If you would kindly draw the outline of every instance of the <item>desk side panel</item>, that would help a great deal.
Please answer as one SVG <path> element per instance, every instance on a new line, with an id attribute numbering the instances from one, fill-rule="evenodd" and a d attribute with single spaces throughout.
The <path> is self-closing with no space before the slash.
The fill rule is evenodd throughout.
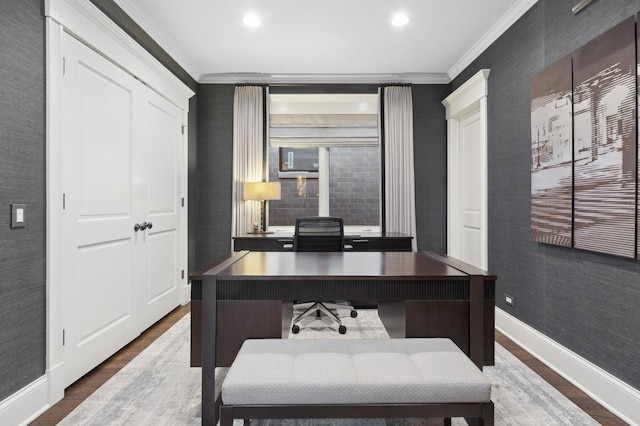
<path id="1" fill-rule="evenodd" d="M 230 366 L 244 340 L 248 338 L 279 338 L 283 336 L 287 336 L 291 321 L 291 314 L 285 308 L 292 305 L 278 301 L 217 301 L 216 320 L 218 333 L 216 337 L 216 362 L 218 366 Z M 195 279 L 192 283 L 190 363 L 191 367 L 202 367 L 202 357 L 203 345 L 211 340 L 203 338 L 202 323 L 202 282 Z"/>
<path id="2" fill-rule="evenodd" d="M 259 338 L 279 338 L 283 337 L 283 302 L 279 300 L 271 300 L 267 301 L 218 301 L 217 314 L 218 330 L 216 338 L 216 358 L 217 366 L 224 367 L 229 367 L 232 363 L 245 340 Z M 288 328 L 290 324 L 291 317 L 289 314 L 289 325 L 287 325 L 287 333 L 284 337 L 288 337 Z"/>

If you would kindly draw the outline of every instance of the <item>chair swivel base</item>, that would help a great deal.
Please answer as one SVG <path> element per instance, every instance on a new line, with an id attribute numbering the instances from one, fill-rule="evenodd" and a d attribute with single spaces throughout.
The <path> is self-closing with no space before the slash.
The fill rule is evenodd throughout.
<path id="1" fill-rule="evenodd" d="M 321 312 L 329 317 L 339 324 L 338 330 L 340 334 L 346 334 L 346 327 L 342 323 L 341 319 L 329 308 L 337 309 L 344 308 L 344 306 L 335 304 L 325 304 L 321 302 L 315 302 L 301 314 L 295 319 L 291 330 L 295 335 L 301 330 L 298 324 L 302 319 L 315 313 L 319 316 Z M 350 314 L 352 318 L 357 317 L 357 311 L 352 309 Z"/>

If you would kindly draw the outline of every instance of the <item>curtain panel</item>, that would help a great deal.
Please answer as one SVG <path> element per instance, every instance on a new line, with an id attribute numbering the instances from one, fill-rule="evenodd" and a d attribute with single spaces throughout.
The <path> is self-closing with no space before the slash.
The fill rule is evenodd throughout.
<path id="1" fill-rule="evenodd" d="M 413 142 L 413 115 L 411 87 L 403 86 L 390 86 L 384 88 L 385 162 L 385 205 L 386 231 L 404 233 L 413 237 L 412 243 L 414 252 L 417 246 L 415 203 L 414 161 Z"/>
<path id="2" fill-rule="evenodd" d="M 243 201 L 243 182 L 259 182 L 263 180 L 264 136 L 263 128 L 264 124 L 263 90 L 262 86 L 236 86 L 234 94 L 233 136 L 233 180 L 232 203 L 232 236 L 245 234 L 252 231 L 254 222 L 260 222 L 260 201 Z"/>

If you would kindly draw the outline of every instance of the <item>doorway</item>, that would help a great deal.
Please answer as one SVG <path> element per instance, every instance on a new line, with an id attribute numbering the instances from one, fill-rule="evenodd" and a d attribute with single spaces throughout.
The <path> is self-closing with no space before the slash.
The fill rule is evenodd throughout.
<path id="1" fill-rule="evenodd" d="M 448 134 L 447 138 L 448 152 L 448 223 L 447 236 L 448 254 L 484 270 L 488 270 L 487 179 L 487 102 L 489 70 L 481 70 L 450 95 L 443 101 L 446 111 Z"/>

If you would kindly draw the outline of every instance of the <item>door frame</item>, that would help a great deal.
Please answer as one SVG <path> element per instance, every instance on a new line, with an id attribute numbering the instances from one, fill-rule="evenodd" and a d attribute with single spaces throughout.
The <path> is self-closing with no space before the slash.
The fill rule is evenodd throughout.
<path id="1" fill-rule="evenodd" d="M 446 107 L 447 131 L 447 149 L 448 155 L 447 166 L 447 197 L 448 201 L 447 216 L 447 253 L 453 257 L 462 258 L 462 222 L 460 212 L 461 207 L 460 196 L 462 192 L 462 182 L 460 178 L 461 156 L 461 121 L 471 112 L 479 109 L 480 129 L 480 156 L 479 160 L 481 172 L 480 180 L 481 196 L 481 265 L 476 265 L 485 270 L 488 270 L 488 219 L 487 208 L 488 204 L 487 151 L 487 131 L 488 125 L 487 112 L 488 80 L 490 69 L 482 69 L 441 102 Z"/>
<path id="2" fill-rule="evenodd" d="M 62 231 L 61 227 L 63 211 L 61 169 L 62 131 L 62 113 L 64 56 L 63 33 L 67 32 L 127 71 L 182 110 L 184 155 L 181 159 L 181 180 L 179 192 L 184 200 L 181 222 L 180 255 L 181 268 L 187 268 L 188 205 L 187 194 L 187 149 L 189 100 L 195 93 L 175 76 L 156 59 L 90 2 L 80 2 L 72 0 L 45 0 L 46 38 L 46 85 L 47 89 L 46 120 L 46 178 L 47 200 L 46 215 L 47 219 L 46 296 L 46 327 L 47 333 L 45 378 L 37 385 L 45 388 L 45 392 L 32 392 L 39 397 L 30 402 L 35 406 L 51 405 L 64 397 L 64 381 L 63 368 L 64 358 L 63 343 L 62 298 L 64 286 L 61 277 L 62 253 Z M 187 303 L 190 297 L 190 286 L 185 275 L 180 284 L 181 303 Z"/>

